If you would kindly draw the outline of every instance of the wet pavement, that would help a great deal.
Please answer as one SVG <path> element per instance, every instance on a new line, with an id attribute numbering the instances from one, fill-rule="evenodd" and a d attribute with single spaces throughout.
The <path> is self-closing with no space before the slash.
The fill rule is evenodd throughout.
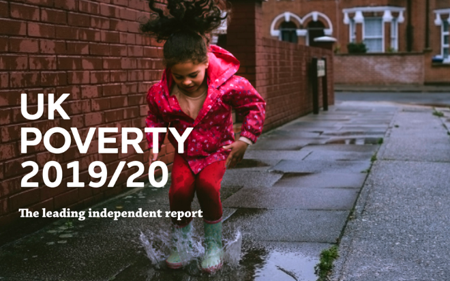
<path id="1" fill-rule="evenodd" d="M 152 264 L 141 241 L 141 233 L 154 242 L 153 248 L 167 255 L 167 247 L 154 234 L 167 235 L 171 226 L 168 218 L 121 218 L 116 221 L 106 218 L 89 218 L 83 221 L 75 219 L 63 219 L 28 236 L 8 244 L 0 248 L 0 280 L 153 280 L 308 280 L 317 280 L 313 267 L 319 262 L 320 252 L 343 240 L 341 257 L 336 268 L 334 280 L 417 280 L 413 279 L 368 278 L 371 271 L 364 271 L 367 275 L 355 275 L 353 266 L 365 264 L 376 249 L 369 239 L 383 237 L 382 241 L 396 244 L 393 234 L 408 235 L 402 229 L 408 226 L 408 220 L 403 220 L 399 233 L 380 227 L 376 230 L 386 232 L 372 236 L 360 231 L 365 225 L 355 224 L 361 217 L 348 221 L 349 217 L 354 218 L 352 210 L 356 204 L 358 212 L 366 206 L 360 202 L 372 202 L 373 211 L 368 212 L 368 220 L 377 221 L 376 211 L 386 204 L 401 214 L 401 208 L 394 207 L 394 198 L 400 195 L 394 189 L 385 194 L 380 189 L 367 199 L 367 185 L 374 186 L 387 179 L 392 188 L 400 183 L 413 185 L 422 198 L 427 198 L 427 193 L 419 190 L 432 173 L 450 170 L 448 162 L 450 147 L 442 135 L 443 125 L 449 119 L 433 116 L 431 108 L 410 109 L 406 106 L 372 103 L 339 102 L 328 111 L 302 117 L 265 134 L 247 152 L 244 160 L 237 168 L 228 170 L 223 180 L 221 194 L 224 210 L 224 241 L 233 241 L 238 233 L 243 234 L 237 243 L 231 243 L 227 253 L 241 260 L 237 266 L 229 263 L 214 277 L 200 273 L 195 259 L 182 270 L 168 270 L 162 259 Z M 146 188 L 135 190 L 91 208 L 100 210 L 169 210 L 168 185 L 164 188 Z M 424 205 L 414 210 L 414 198 L 408 198 L 411 202 L 408 211 L 415 212 L 426 209 L 426 216 L 421 216 L 421 223 L 432 218 L 432 210 Z M 443 174 L 434 185 L 436 194 L 429 197 L 448 194 L 441 188 L 449 182 Z M 404 165 L 395 161 L 409 161 L 409 154 L 413 159 L 427 159 L 430 165 L 423 169 L 415 161 Z M 442 246 L 445 239 L 437 234 L 443 229 L 430 226 L 435 231 L 429 234 L 439 238 L 434 249 Z M 195 233 L 201 238 L 203 233 L 201 218 L 194 220 Z M 421 132 L 421 127 L 430 129 L 417 143 L 413 142 Z M 449 199 L 441 199 L 440 210 L 445 211 Z M 422 145 L 431 142 L 437 145 L 429 149 L 422 149 Z M 192 210 L 199 210 L 198 202 L 194 200 Z M 355 251 L 358 247 L 366 248 L 373 252 Z M 423 181 L 415 181 L 415 175 L 420 175 Z M 389 226 L 396 230 L 395 220 Z M 400 178 L 396 172 L 406 173 Z M 348 223 L 353 225 L 347 230 Z"/>

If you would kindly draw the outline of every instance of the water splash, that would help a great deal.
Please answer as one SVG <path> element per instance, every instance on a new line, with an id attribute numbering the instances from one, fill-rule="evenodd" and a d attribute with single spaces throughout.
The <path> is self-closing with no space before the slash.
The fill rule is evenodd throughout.
<path id="1" fill-rule="evenodd" d="M 190 275 L 200 275 L 201 271 L 199 267 L 205 252 L 203 234 L 199 234 L 193 227 L 189 237 L 190 243 L 184 243 L 180 232 L 173 233 L 160 230 L 156 233 L 149 230 L 144 232 L 140 232 L 139 238 L 152 265 L 156 269 L 166 269 L 165 261 L 169 255 L 172 245 L 172 235 L 175 234 L 175 246 L 177 247 L 184 270 Z M 224 256 L 224 267 L 217 274 L 225 274 L 238 267 L 242 257 L 242 235 L 240 230 L 229 230 L 223 234 Z"/>

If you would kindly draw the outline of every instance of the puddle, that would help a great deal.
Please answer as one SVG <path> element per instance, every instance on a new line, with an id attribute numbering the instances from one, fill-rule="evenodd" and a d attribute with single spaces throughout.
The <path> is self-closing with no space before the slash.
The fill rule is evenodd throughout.
<path id="1" fill-rule="evenodd" d="M 364 145 L 368 144 L 373 145 L 378 144 L 380 138 L 335 138 L 327 141 L 326 144 L 343 144 L 348 145 L 352 144 L 359 145 Z"/>
<path id="2" fill-rule="evenodd" d="M 314 266 L 319 262 L 318 258 L 314 258 L 295 253 L 275 251 L 269 252 L 262 265 L 258 266 L 255 272 L 254 281 L 277 280 L 293 280 L 297 281 L 304 280 L 316 280 L 317 278 L 314 272 Z"/>
<path id="3" fill-rule="evenodd" d="M 147 256 L 150 261 L 153 268 L 157 271 L 174 271 L 167 267 L 165 261 L 170 254 L 171 240 L 171 231 L 163 231 L 161 230 L 157 233 L 149 231 L 141 232 L 139 237 Z M 182 242 L 182 239 L 178 239 L 176 244 L 178 249 L 183 267 L 182 271 L 188 276 L 207 276 L 208 274 L 203 273 L 200 269 L 201 260 L 204 255 L 205 251 L 203 244 L 203 235 L 198 233 L 192 226 L 191 237 L 191 246 Z M 223 268 L 214 275 L 226 276 L 237 269 L 241 260 L 242 235 L 240 231 L 229 229 L 228 231 L 224 231 L 223 236 L 224 262 Z M 178 274 L 181 270 L 177 270 Z"/>

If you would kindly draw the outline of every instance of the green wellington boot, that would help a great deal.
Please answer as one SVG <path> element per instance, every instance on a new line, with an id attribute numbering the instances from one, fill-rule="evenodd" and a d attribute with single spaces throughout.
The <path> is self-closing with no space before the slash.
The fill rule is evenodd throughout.
<path id="1" fill-rule="evenodd" d="M 217 271 L 222 267 L 223 263 L 223 257 L 224 255 L 222 243 L 222 222 L 218 222 L 220 223 L 210 224 L 204 223 L 205 237 L 206 248 L 205 255 L 201 263 L 201 267 L 204 272 L 213 273 Z"/>
<path id="2" fill-rule="evenodd" d="M 173 226 L 171 252 L 169 256 L 166 260 L 167 266 L 172 269 L 178 269 L 183 266 L 179 251 L 187 251 L 191 250 L 192 244 L 191 229 L 192 227 L 190 222 L 187 226 L 180 228 Z"/>

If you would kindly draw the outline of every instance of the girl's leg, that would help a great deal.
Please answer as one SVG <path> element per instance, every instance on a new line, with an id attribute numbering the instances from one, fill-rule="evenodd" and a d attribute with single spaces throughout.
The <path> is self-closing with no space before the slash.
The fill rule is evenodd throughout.
<path id="1" fill-rule="evenodd" d="M 195 182 L 197 195 L 203 212 L 205 235 L 206 250 L 201 265 L 202 270 L 209 273 L 213 273 L 221 268 L 223 263 L 222 225 L 222 206 L 220 198 L 220 186 L 225 170 L 225 161 L 219 161 L 211 164 L 200 172 Z"/>
<path id="2" fill-rule="evenodd" d="M 177 154 L 175 154 L 172 171 L 172 178 L 171 186 L 169 190 L 170 211 L 190 211 L 195 190 L 194 185 L 194 176 L 185 160 Z M 187 252 L 191 246 L 191 227 L 190 223 L 193 218 L 185 218 L 179 221 L 175 218 L 172 218 L 173 225 L 172 242 L 171 252 L 168 258 L 166 259 L 166 263 L 169 268 L 177 269 L 182 267 L 182 260 L 179 252 Z"/>
<path id="3" fill-rule="evenodd" d="M 225 165 L 226 161 L 219 161 L 211 164 L 204 168 L 197 176 L 195 182 L 195 187 L 197 195 L 201 208 L 203 212 L 203 217 L 204 221 L 211 224 L 220 221 L 222 217 L 222 206 L 220 198 L 220 193 L 221 183 L 223 176 L 225 172 Z"/>
<path id="4" fill-rule="evenodd" d="M 191 211 L 191 205 L 195 192 L 195 176 L 191 170 L 187 162 L 179 155 L 175 154 L 172 171 L 171 178 L 172 182 L 169 191 L 170 211 Z M 177 218 L 172 218 L 172 222 L 179 227 L 183 227 L 187 225 L 191 222 L 192 218 L 182 218 L 181 220 L 177 220 Z"/>

